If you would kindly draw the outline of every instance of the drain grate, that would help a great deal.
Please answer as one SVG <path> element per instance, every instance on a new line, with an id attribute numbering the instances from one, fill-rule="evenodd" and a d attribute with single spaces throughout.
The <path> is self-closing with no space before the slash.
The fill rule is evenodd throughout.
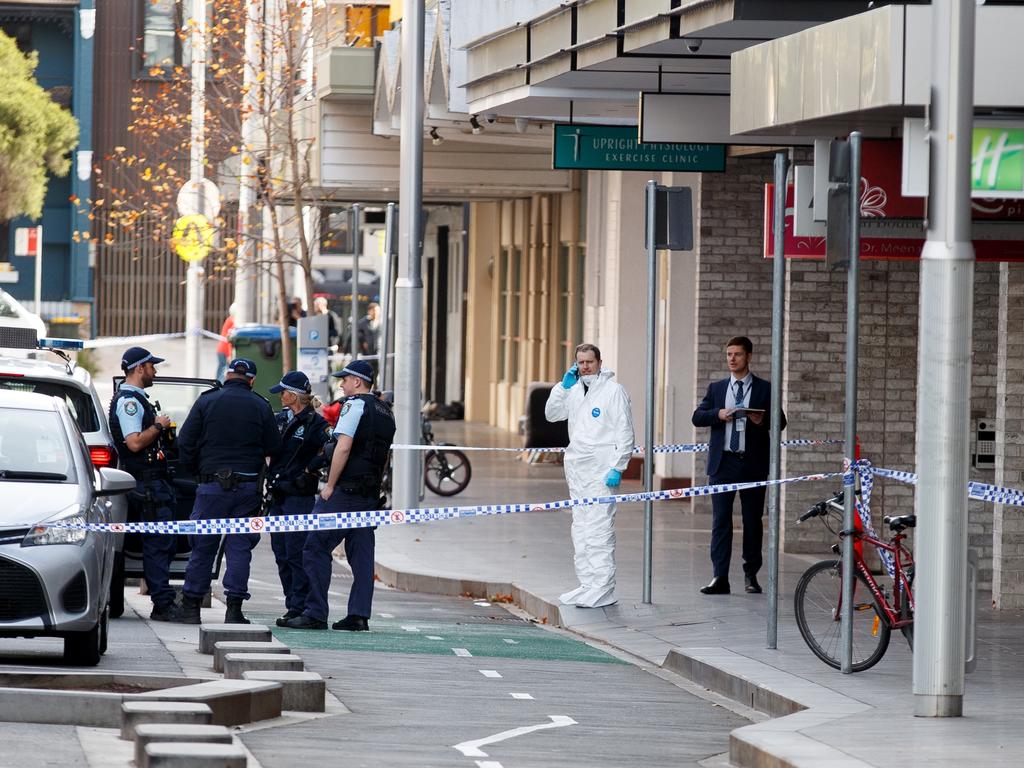
<path id="1" fill-rule="evenodd" d="M 514 624 L 529 624 L 529 621 L 513 616 L 491 616 L 476 615 L 467 617 L 469 620 L 495 622 Z"/>

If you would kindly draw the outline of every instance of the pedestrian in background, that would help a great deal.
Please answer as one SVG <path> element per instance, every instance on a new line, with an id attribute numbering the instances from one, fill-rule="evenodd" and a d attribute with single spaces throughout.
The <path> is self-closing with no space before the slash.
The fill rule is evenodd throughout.
<path id="1" fill-rule="evenodd" d="M 336 351 L 341 337 L 341 333 L 342 323 L 340 318 L 336 313 L 329 309 L 329 305 L 326 297 L 321 296 L 314 299 L 314 315 L 326 315 L 328 319 L 328 345 Z"/>
<path id="2" fill-rule="evenodd" d="M 228 360 L 232 357 L 232 347 L 229 341 L 230 334 L 235 325 L 235 319 L 237 312 L 237 305 L 232 303 L 229 308 L 229 313 L 223 323 L 219 334 L 224 338 L 218 342 L 216 350 L 217 358 L 217 363 L 216 380 L 223 382 Z"/>
<path id="3" fill-rule="evenodd" d="M 725 349 L 729 377 L 711 383 L 692 417 L 693 426 L 711 428 L 707 470 L 710 484 L 737 483 L 766 480 L 769 472 L 771 383 L 752 374 L 749 367 L 753 348 L 751 340 L 743 335 L 728 339 Z M 710 553 L 714 577 L 700 592 L 707 595 L 730 594 L 729 573 L 732 550 L 733 526 L 732 514 L 736 490 L 712 495 L 712 527 Z M 742 553 L 746 592 L 756 594 L 763 592 L 755 576 L 762 565 L 763 515 L 766 488 L 758 487 L 739 491 L 743 529 Z M 785 430 L 786 420 L 783 413 L 780 427 Z"/>
<path id="4" fill-rule="evenodd" d="M 565 474 L 572 499 L 605 496 L 618 487 L 634 448 L 634 434 L 629 397 L 624 388 L 613 380 L 614 372 L 603 369 L 599 349 L 591 344 L 580 344 L 575 351 L 575 362 L 564 375 L 561 383 L 552 388 L 545 409 L 545 417 L 551 422 L 567 420 L 570 440 L 564 457 Z M 615 603 L 614 519 L 615 502 L 574 506 L 571 532 L 574 549 L 574 564 L 579 586 L 560 596 L 561 602 L 587 608 L 603 607 Z"/>
<path id="5" fill-rule="evenodd" d="M 341 386 L 346 395 L 334 433 L 337 443 L 332 455 L 328 478 L 312 511 L 317 514 L 346 513 L 381 508 L 381 486 L 396 428 L 390 404 L 372 394 L 373 370 L 368 361 L 356 360 L 334 375 L 341 378 Z M 346 559 L 354 575 L 346 617 L 331 625 L 334 630 L 368 631 L 374 586 L 374 560 L 375 538 L 374 527 L 312 530 L 307 537 L 303 560 L 309 586 L 304 615 L 282 622 L 283 626 L 299 629 L 326 629 L 329 615 L 328 592 L 331 578 L 333 550 L 344 540 Z"/>
<path id="6" fill-rule="evenodd" d="M 155 366 L 165 361 L 141 347 L 130 347 L 122 356 L 121 367 L 125 377 L 111 401 L 108 420 L 121 469 L 130 473 L 136 479 L 136 490 L 128 495 L 129 520 L 150 523 L 173 522 L 176 499 L 170 479 L 163 441 L 165 432 L 171 425 L 170 417 L 158 414 L 145 392 L 155 381 L 157 374 Z M 181 614 L 175 602 L 175 590 L 169 585 L 170 567 L 176 553 L 176 536 L 153 533 L 142 533 L 143 576 L 153 607 L 149 618 L 156 621 L 177 621 Z M 111 588 L 123 589 L 122 584 L 118 584 Z"/>
<path id="7" fill-rule="evenodd" d="M 299 371 L 289 371 L 283 375 L 279 383 L 268 390 L 273 394 L 280 394 L 284 408 L 275 416 L 282 440 L 282 448 L 268 468 L 268 489 L 271 500 L 266 515 L 305 515 L 312 511 L 318 487 L 319 471 L 324 463 L 320 452 L 331 439 L 331 427 L 315 410 L 322 404 L 312 393 L 311 383 L 306 375 Z M 278 625 L 301 615 L 305 607 L 308 582 L 303 566 L 303 552 L 307 531 L 271 533 L 271 542 L 285 599 L 286 612 L 277 621 Z"/>
<path id="8" fill-rule="evenodd" d="M 280 451 L 281 439 L 269 401 L 251 390 L 257 371 L 255 363 L 237 357 L 229 363 L 223 388 L 206 392 L 194 404 L 179 434 L 179 461 L 182 466 L 195 472 L 198 484 L 191 520 L 257 517 L 261 506 L 260 482 L 268 459 Z M 222 581 L 227 605 L 224 623 L 249 623 L 242 613 L 242 603 L 251 596 L 247 590 L 252 550 L 258 543 L 260 534 L 227 534 L 224 545 L 226 564 Z M 200 624 L 200 602 L 210 588 L 212 568 L 220 542 L 217 535 L 196 535 L 185 575 L 181 622 Z"/>

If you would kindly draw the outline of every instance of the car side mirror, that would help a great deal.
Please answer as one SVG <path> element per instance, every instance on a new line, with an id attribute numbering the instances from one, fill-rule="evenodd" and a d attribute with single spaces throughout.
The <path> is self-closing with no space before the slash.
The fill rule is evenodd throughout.
<path id="1" fill-rule="evenodd" d="M 98 468 L 99 484 L 93 494 L 97 496 L 104 496 L 124 494 L 136 490 L 136 480 L 132 475 L 124 471 L 112 468 Z"/>

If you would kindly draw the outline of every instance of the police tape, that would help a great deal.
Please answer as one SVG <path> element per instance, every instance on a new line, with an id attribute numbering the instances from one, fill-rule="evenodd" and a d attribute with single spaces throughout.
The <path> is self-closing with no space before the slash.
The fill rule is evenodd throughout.
<path id="1" fill-rule="evenodd" d="M 771 486 L 829 479 L 840 477 L 842 473 L 833 472 L 770 480 L 712 485 L 659 491 L 609 495 L 545 502 L 453 507 L 438 507 L 395 510 L 373 510 L 331 513 L 317 513 L 178 521 L 126 523 L 68 523 L 59 521 L 46 526 L 53 528 L 120 533 L 149 533 L 183 535 L 205 535 L 306 532 L 321 530 L 348 529 L 416 523 L 527 512 L 552 511 L 597 504 L 676 500 Z"/>
<path id="2" fill-rule="evenodd" d="M 85 348 L 101 348 L 117 346 L 131 346 L 146 343 L 184 338 L 188 335 L 187 332 L 175 332 L 129 336 L 111 337 L 102 337 L 84 341 Z M 195 335 L 219 341 L 228 341 L 227 337 L 201 328 Z"/>
<path id="3" fill-rule="evenodd" d="M 510 453 L 564 453 L 567 449 L 563 447 L 533 447 L 529 448 L 469 446 L 441 444 L 392 444 L 392 450 L 423 451 L 501 452 Z M 653 449 L 653 453 L 700 453 L 709 451 L 709 443 L 698 444 L 670 444 L 656 445 Z M 842 444 L 843 440 L 829 439 L 795 439 L 782 441 L 781 446 L 786 447 L 819 446 L 823 445 Z M 641 446 L 634 446 L 633 452 L 642 454 L 645 449 Z"/>

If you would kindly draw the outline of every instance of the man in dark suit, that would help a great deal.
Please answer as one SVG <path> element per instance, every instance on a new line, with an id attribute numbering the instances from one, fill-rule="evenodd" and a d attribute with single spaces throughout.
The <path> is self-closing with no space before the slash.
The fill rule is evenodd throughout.
<path id="1" fill-rule="evenodd" d="M 749 364 L 752 353 L 752 343 L 748 337 L 733 337 L 726 343 L 726 358 L 731 377 L 710 383 L 703 399 L 693 413 L 692 422 L 696 427 L 711 427 L 708 467 L 710 485 L 766 480 L 769 472 L 771 383 L 750 373 Z M 736 491 L 712 495 L 713 514 L 710 552 L 713 568 L 713 580 L 700 590 L 705 595 L 730 593 L 729 576 L 733 530 L 732 512 Z M 763 511 L 766 488 L 761 487 L 740 491 L 743 536 L 742 553 L 746 593 L 762 593 L 755 576 L 762 565 Z M 783 414 L 782 429 L 787 425 Z"/>

